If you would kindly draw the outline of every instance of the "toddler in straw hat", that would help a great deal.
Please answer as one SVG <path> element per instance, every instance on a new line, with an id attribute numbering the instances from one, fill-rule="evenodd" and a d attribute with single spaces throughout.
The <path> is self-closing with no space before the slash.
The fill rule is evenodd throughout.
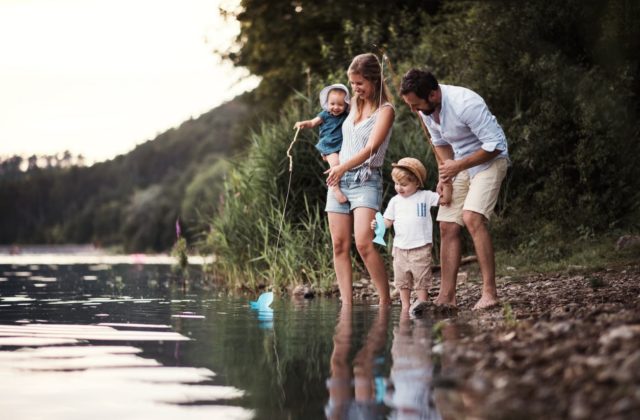
<path id="1" fill-rule="evenodd" d="M 313 128 L 320 125 L 319 136 L 319 140 L 316 147 L 321 154 L 323 159 L 328 162 L 331 167 L 339 164 L 339 157 L 338 153 L 342 146 L 342 124 L 348 115 L 348 111 L 350 100 L 349 90 L 344 84 L 335 84 L 324 87 L 319 94 L 320 103 L 323 110 L 314 118 L 310 120 L 298 121 L 293 127 L 298 129 Z M 331 189 L 335 197 L 339 203 L 344 203 L 348 201 L 346 196 L 341 191 L 338 186 L 331 187 Z"/>
<path id="2" fill-rule="evenodd" d="M 411 290 L 416 290 L 417 299 L 413 306 L 412 310 L 428 300 L 428 290 L 431 286 L 432 276 L 431 268 L 432 234 L 433 226 L 430 208 L 439 204 L 440 196 L 435 192 L 421 189 L 427 178 L 427 171 L 423 164 L 416 158 L 406 157 L 393 164 L 392 176 L 397 194 L 390 201 L 384 213 L 384 224 L 388 228 L 393 225 L 395 234 L 393 241 L 393 266 L 395 287 L 399 290 L 403 311 L 409 311 Z M 375 230 L 376 224 L 375 218 L 371 223 L 371 228 Z"/>

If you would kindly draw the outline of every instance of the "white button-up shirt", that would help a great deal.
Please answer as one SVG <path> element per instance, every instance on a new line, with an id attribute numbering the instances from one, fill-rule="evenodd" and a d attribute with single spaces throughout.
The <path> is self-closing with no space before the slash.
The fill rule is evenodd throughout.
<path id="1" fill-rule="evenodd" d="M 493 160 L 500 158 L 509 158 L 506 138 L 503 130 L 494 116 L 489 110 L 485 102 L 478 94 L 468 88 L 439 84 L 442 93 L 441 106 L 439 117 L 440 123 L 435 122 L 432 115 L 427 116 L 419 112 L 425 123 L 432 138 L 434 146 L 451 146 L 454 152 L 454 159 L 459 160 L 471 155 L 480 149 L 490 152 L 500 150 L 500 154 L 490 161 L 468 169 L 470 178 L 489 167 Z"/>

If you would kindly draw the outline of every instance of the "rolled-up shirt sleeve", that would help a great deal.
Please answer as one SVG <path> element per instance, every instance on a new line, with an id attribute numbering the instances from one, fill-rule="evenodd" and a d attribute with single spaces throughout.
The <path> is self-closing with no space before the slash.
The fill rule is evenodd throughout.
<path id="1" fill-rule="evenodd" d="M 475 135 L 482 144 L 481 148 L 488 152 L 492 152 L 496 150 L 503 151 L 507 149 L 504 133 L 496 118 L 492 115 L 483 99 L 477 95 L 475 97 L 467 99 L 467 106 L 463 107 L 463 111 L 459 119 L 464 122 Z"/>

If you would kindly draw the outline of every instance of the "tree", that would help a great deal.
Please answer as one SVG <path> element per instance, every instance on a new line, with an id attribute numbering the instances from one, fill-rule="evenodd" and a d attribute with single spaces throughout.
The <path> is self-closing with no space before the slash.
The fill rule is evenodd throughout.
<path id="1" fill-rule="evenodd" d="M 336 0 L 317 2 L 282 0 L 242 0 L 240 10 L 222 12 L 240 23 L 241 29 L 234 46 L 230 50 L 221 52 L 222 56 L 232 61 L 235 65 L 248 68 L 251 73 L 263 77 L 256 93 L 257 100 L 261 102 L 266 110 L 280 110 L 285 99 L 295 90 L 303 91 L 310 73 L 322 79 L 335 72 L 344 75 L 352 57 L 358 54 L 376 50 L 376 46 L 385 46 L 397 33 L 414 30 L 423 13 L 436 13 L 441 4 L 441 0 L 410 0 L 381 2 L 376 0 L 363 0 L 356 2 L 347 2 Z"/>

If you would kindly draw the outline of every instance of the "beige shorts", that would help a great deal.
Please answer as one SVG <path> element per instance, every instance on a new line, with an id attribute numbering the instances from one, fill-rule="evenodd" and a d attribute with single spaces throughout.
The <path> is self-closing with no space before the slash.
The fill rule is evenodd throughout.
<path id="1" fill-rule="evenodd" d="M 432 279 L 431 263 L 432 257 L 431 255 L 432 247 L 431 243 L 421 247 L 412 249 L 402 249 L 394 247 L 392 251 L 393 259 L 394 279 L 394 283 L 397 289 L 429 290 Z"/>
<path id="2" fill-rule="evenodd" d="M 449 206 L 440 206 L 437 217 L 437 222 L 454 222 L 464 227 L 463 218 L 463 211 L 466 210 L 482 214 L 489 220 L 495 207 L 502 182 L 505 177 L 508 166 L 508 160 L 503 158 L 498 158 L 486 169 L 478 173 L 470 180 L 468 170 L 463 171 L 458 174 L 453 182 L 453 187 L 452 200 Z"/>

